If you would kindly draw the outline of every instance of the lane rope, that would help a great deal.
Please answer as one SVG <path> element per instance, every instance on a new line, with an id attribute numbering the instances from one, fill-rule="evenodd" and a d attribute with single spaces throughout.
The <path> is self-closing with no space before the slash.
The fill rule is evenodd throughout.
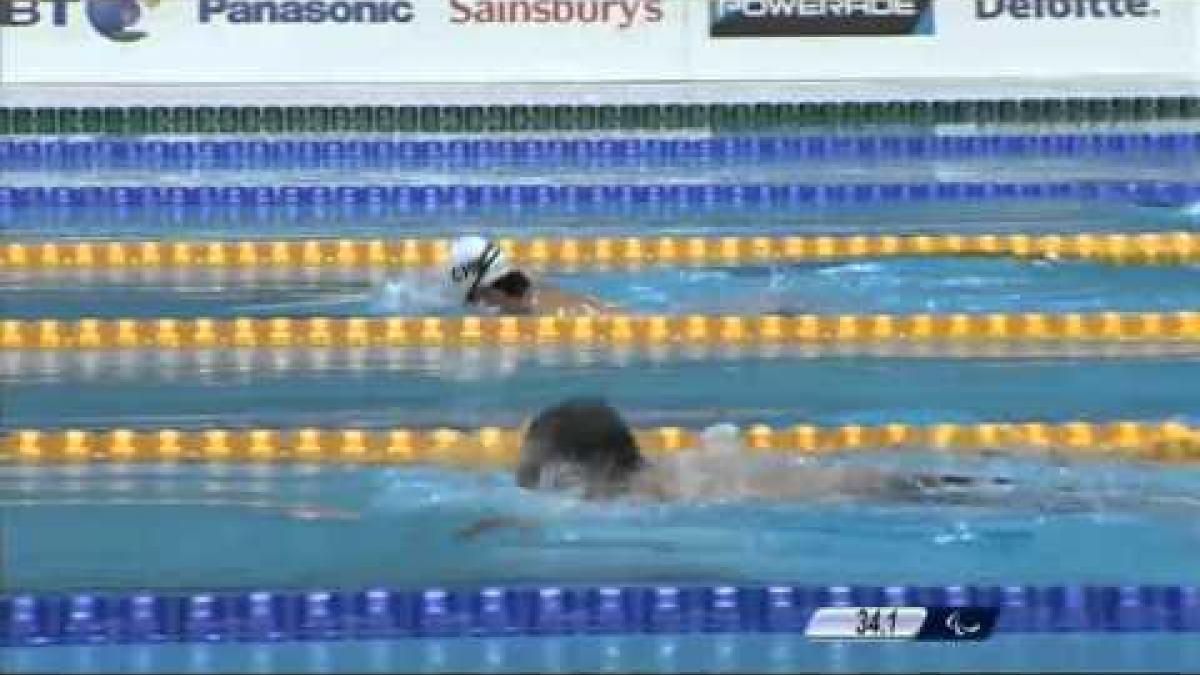
<path id="1" fill-rule="evenodd" d="M 59 107 L 0 106 L 0 134 L 96 134 L 117 135 L 171 134 L 454 133 L 554 131 L 558 132 L 705 129 L 758 132 L 767 129 L 828 129 L 830 125 L 862 130 L 881 123 L 910 125 L 967 124 L 976 126 L 1054 124 L 1073 130 L 1085 126 L 1156 123 L 1200 119 L 1200 96 L 1177 93 L 1151 96 L 1068 96 L 1013 99 L 866 100 L 725 102 L 673 101 L 610 103 L 508 103 L 497 105 L 158 105 Z"/>
<path id="2" fill-rule="evenodd" d="M 567 268 L 656 265 L 740 265 L 906 256 L 979 256 L 1054 259 L 1078 259 L 1129 264 L 1192 264 L 1200 262 L 1200 232 L 1159 231 L 1131 233 L 995 234 L 944 234 L 761 236 L 556 237 L 498 238 L 497 242 L 517 263 Z M 338 267 L 424 268 L 443 264 L 447 257 L 451 241 L 440 238 L 405 238 L 397 239 L 320 239 L 212 241 L 158 240 L 129 241 L 111 240 L 15 242 L 0 243 L 0 269 L 30 270 L 115 268 L 124 269 Z"/>
<path id="3" fill-rule="evenodd" d="M 209 318 L 0 320 L 0 350 L 79 350 L 144 348 L 183 350 L 228 347 L 378 347 L 508 345 L 565 345 L 602 348 L 677 345 L 779 345 L 840 342 L 1003 341 L 1111 341 L 1194 342 L 1200 339 L 1200 311 L 1177 312 L 1019 313 L 868 315 L 621 315 L 566 317 L 540 316 L 464 317 L 263 317 Z"/>
<path id="4" fill-rule="evenodd" d="M 986 157 L 1170 156 L 1200 151 L 1200 133 L 1110 133 L 914 135 L 844 135 L 734 136 L 699 138 L 650 137 L 646 138 L 392 139 L 214 139 L 210 140 L 50 139 L 0 139 L 0 170 L 45 170 L 90 168 L 235 169 L 282 167 L 373 166 L 420 167 L 492 167 L 501 165 L 586 163 L 592 165 L 686 164 L 719 163 L 747 159 L 758 161 L 891 158 L 944 159 Z"/>
<path id="5" fill-rule="evenodd" d="M 512 467 L 520 451 L 520 429 L 486 427 L 473 430 L 396 428 L 182 429 L 16 429 L 0 435 L 0 464 L 94 464 L 182 462 L 223 463 L 302 463 L 399 465 L 412 464 L 481 467 Z M 1138 460 L 1189 465 L 1200 460 L 1200 428 L 1176 421 L 1117 421 L 1098 423 L 1075 421 L 1056 424 L 1036 422 L 849 425 L 826 427 L 805 424 L 776 428 L 765 425 L 748 425 L 741 429 L 741 441 L 749 453 L 817 454 L 914 448 L 967 453 L 990 451 L 1040 456 L 1060 454 L 1080 458 Z M 698 431 L 681 427 L 655 427 L 634 430 L 640 445 L 648 454 L 672 454 L 699 447 Z"/>
<path id="6" fill-rule="evenodd" d="M 117 185 L 89 186 L 0 186 L 0 209 L 76 207 L 234 207 L 275 206 L 314 209 L 349 207 L 359 209 L 398 207 L 414 211 L 462 210 L 501 206 L 516 210 L 657 207 L 701 209 L 768 208 L 939 202 L 975 202 L 989 200 L 1042 200 L 1097 201 L 1181 206 L 1200 200 L 1200 181 L 1061 180 L 1057 181 L 972 182 L 935 181 L 826 183 L 716 183 L 694 184 L 664 183 L 547 184 L 483 184 L 211 185 L 173 186 Z"/>
<path id="7" fill-rule="evenodd" d="M 508 636 L 540 637 L 595 634 L 766 633 L 803 633 L 817 607 L 997 607 L 996 633 L 1083 633 L 1098 632 L 1189 633 L 1200 631 L 1200 587 L 1179 585 L 1065 586 L 987 585 L 908 586 L 656 585 L 495 586 L 401 590 L 382 588 L 284 590 L 140 591 L 0 594 L 0 646 L 27 647 L 66 644 L 262 642 L 293 640 L 501 637 Z"/>

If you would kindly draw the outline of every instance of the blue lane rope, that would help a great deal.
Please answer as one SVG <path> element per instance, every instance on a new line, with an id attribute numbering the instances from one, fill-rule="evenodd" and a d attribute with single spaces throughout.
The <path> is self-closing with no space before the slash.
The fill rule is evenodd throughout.
<path id="1" fill-rule="evenodd" d="M 980 157 L 1022 157 L 1124 156 L 1141 154 L 1190 156 L 1200 151 L 1200 133 L 1077 134 L 929 136 L 917 135 L 721 137 L 696 139 L 660 138 L 591 139 L 277 140 L 241 139 L 224 140 L 18 139 L 0 141 L 0 170 L 39 170 L 96 168 L 219 169 L 331 166 L 469 166 L 530 163 L 545 164 L 585 162 L 604 165 L 679 162 L 692 166 L 699 162 L 850 159 L 946 159 Z"/>
<path id="2" fill-rule="evenodd" d="M 319 640 L 422 637 L 527 636 L 598 634 L 723 633 L 802 633 L 815 607 L 854 606 L 999 607 L 996 631 L 1013 633 L 1200 632 L 1200 586 L 963 586 L 929 587 L 893 586 L 777 586 L 618 586 L 397 590 L 228 591 L 177 593 L 0 594 L 0 646 L 30 646 L 54 644 Z"/>
<path id="3" fill-rule="evenodd" d="M 503 206 L 511 208 L 580 207 L 618 207 L 648 204 L 694 208 L 767 206 L 772 207 L 948 201 L 1015 200 L 1045 200 L 1119 201 L 1160 205 L 1185 204 L 1200 200 L 1200 182 L 1084 180 L 1080 181 L 855 183 L 819 184 L 597 184 L 554 185 L 334 185 L 176 186 L 0 187 L 0 209 L 27 207 L 144 207 L 195 206 L 238 207 L 275 206 L 332 207 L 398 207 L 417 210 Z"/>

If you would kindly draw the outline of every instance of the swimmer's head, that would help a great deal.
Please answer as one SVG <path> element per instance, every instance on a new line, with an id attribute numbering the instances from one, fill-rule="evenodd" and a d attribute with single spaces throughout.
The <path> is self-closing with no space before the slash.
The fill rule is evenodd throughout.
<path id="1" fill-rule="evenodd" d="M 529 279 L 520 271 L 513 267 L 504 251 L 495 243 L 478 236 L 466 236 L 453 241 L 449 256 L 448 281 L 455 292 L 468 304 L 476 304 L 485 293 L 498 293 L 502 297 L 521 298 L 529 288 Z"/>
<path id="2" fill-rule="evenodd" d="M 528 489 L 580 489 L 586 498 L 599 498 L 616 495 L 626 490 L 632 477 L 645 463 L 632 432 L 616 410 L 603 400 L 596 398 L 576 398 L 562 402 L 543 411 L 531 421 L 524 435 L 519 466 L 517 470 L 517 484 Z"/>

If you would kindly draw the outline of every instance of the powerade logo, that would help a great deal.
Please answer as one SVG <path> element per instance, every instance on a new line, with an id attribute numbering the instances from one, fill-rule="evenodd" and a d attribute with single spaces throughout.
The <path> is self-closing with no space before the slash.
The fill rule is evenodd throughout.
<path id="1" fill-rule="evenodd" d="M 0 26 L 33 26 L 48 20 L 51 25 L 64 28 L 71 22 L 69 6 L 82 4 L 84 15 L 91 26 L 98 34 L 112 41 L 126 43 L 138 41 L 148 36 L 147 31 L 137 29 L 146 10 L 157 8 L 161 0 L 5 0 L 0 0 Z"/>
<path id="2" fill-rule="evenodd" d="M 928 35 L 934 33 L 933 0 L 710 0 L 710 36 L 715 37 L 838 36 L 847 35 Z"/>
<path id="3" fill-rule="evenodd" d="M 1136 19 L 1160 16 L 1160 12 L 1150 0 L 976 0 L 976 17 L 981 20 L 992 20 L 1004 18 L 1024 20 L 1074 19 L 1119 19 L 1123 18 Z"/>
<path id="4" fill-rule="evenodd" d="M 408 23 L 414 19 L 414 8 L 411 0 L 299 0 L 251 1 L 229 0 L 199 0 L 199 21 L 206 24 L 219 20 L 232 24 L 373 24 Z"/>

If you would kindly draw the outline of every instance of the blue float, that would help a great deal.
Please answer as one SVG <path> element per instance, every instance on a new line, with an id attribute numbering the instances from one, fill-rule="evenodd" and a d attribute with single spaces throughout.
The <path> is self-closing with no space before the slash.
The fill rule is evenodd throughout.
<path id="1" fill-rule="evenodd" d="M 1163 633 L 1200 632 L 1200 588 L 1184 586 L 822 586 L 634 586 L 606 585 L 589 587 L 487 587 L 476 589 L 393 590 L 389 589 L 167 593 L 19 593 L 0 595 L 0 645 L 27 646 L 63 644 L 254 642 L 430 637 L 574 635 L 582 634 L 783 633 L 802 632 L 816 607 L 828 606 L 999 607 L 997 631 L 1014 633 L 1117 632 Z"/>
<path id="2" fill-rule="evenodd" d="M 413 140 L 345 139 L 341 140 L 281 139 L 166 140 L 162 139 L 0 139 L 0 170 L 152 168 L 161 170 L 356 167 L 473 167 L 520 163 L 614 166 L 679 162 L 727 163 L 741 161 L 819 160 L 962 159 L 977 157 L 1043 157 L 1193 154 L 1200 150 L 1200 132 L 1154 133 L 1013 134 L 936 136 L 932 135 L 790 136 L 687 138 L 565 139 L 453 139 Z"/>

